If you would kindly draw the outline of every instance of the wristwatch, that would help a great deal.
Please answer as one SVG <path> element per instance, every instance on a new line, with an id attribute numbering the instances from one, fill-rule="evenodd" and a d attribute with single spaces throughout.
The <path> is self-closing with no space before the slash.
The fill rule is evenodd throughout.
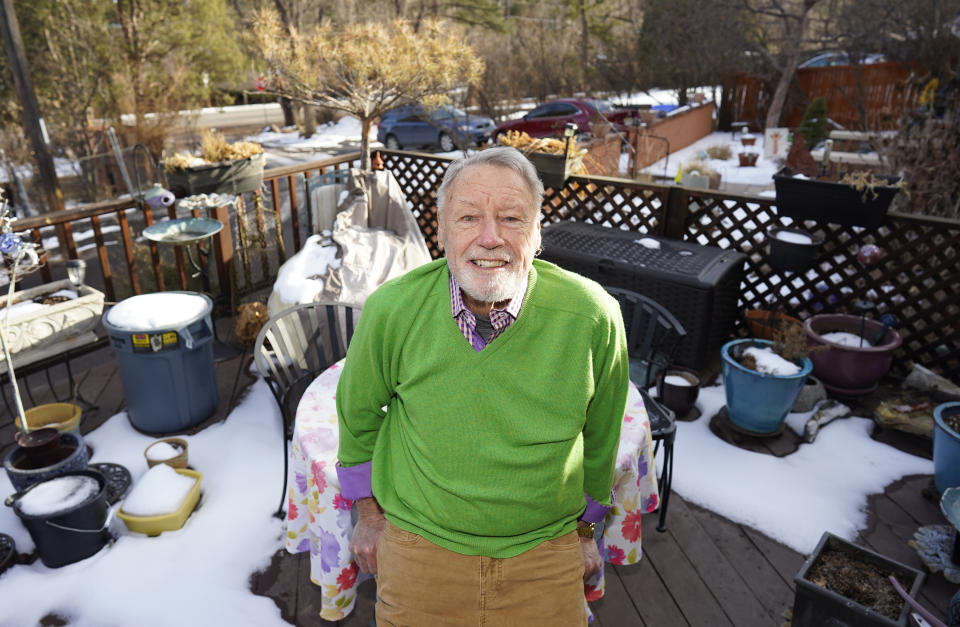
<path id="1" fill-rule="evenodd" d="M 583 520 L 577 520 L 577 533 L 579 537 L 591 539 L 594 539 L 595 523 L 587 522 Z"/>

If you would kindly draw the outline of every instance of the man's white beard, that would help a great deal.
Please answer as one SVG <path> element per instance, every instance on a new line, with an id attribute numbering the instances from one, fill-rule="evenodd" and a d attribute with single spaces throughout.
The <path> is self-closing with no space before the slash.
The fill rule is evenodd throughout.
<path id="1" fill-rule="evenodd" d="M 486 303 L 496 303 L 513 298 L 519 288 L 523 278 L 522 271 L 499 272 L 493 281 L 486 281 L 476 278 L 469 269 L 461 273 L 448 262 L 448 267 L 454 278 L 466 294 L 475 300 Z"/>

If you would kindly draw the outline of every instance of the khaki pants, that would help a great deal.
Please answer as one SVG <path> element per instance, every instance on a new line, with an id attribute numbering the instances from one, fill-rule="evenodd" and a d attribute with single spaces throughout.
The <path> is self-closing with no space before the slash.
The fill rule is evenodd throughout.
<path id="1" fill-rule="evenodd" d="M 376 617 L 378 627 L 431 627 L 435 626 L 504 627 L 528 626 L 581 627 L 587 624 L 582 576 L 584 572 L 582 552 L 576 531 L 548 541 L 516 557 L 504 559 L 462 555 L 437 546 L 421 537 L 388 523 L 376 549 L 378 566 Z"/>

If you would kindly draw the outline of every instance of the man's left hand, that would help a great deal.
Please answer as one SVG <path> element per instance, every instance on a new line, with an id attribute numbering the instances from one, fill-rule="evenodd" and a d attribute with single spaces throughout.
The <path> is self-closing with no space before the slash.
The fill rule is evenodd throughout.
<path id="1" fill-rule="evenodd" d="M 585 538 L 581 537 L 579 538 L 584 560 L 584 568 L 585 566 L 584 577 L 585 581 L 595 574 L 599 572 L 603 566 L 603 564 L 596 542 L 593 538 Z"/>

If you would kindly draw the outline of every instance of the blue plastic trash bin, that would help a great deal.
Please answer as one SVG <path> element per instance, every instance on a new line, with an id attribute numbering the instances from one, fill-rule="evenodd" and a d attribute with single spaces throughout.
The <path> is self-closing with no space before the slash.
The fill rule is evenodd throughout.
<path id="1" fill-rule="evenodd" d="M 204 294 L 193 292 L 162 292 L 131 297 L 119 303 L 104 316 L 102 322 L 108 333 L 118 362 L 130 421 L 139 430 L 152 434 L 166 434 L 185 430 L 202 422 L 216 410 L 218 399 L 213 353 L 212 300 Z"/>

